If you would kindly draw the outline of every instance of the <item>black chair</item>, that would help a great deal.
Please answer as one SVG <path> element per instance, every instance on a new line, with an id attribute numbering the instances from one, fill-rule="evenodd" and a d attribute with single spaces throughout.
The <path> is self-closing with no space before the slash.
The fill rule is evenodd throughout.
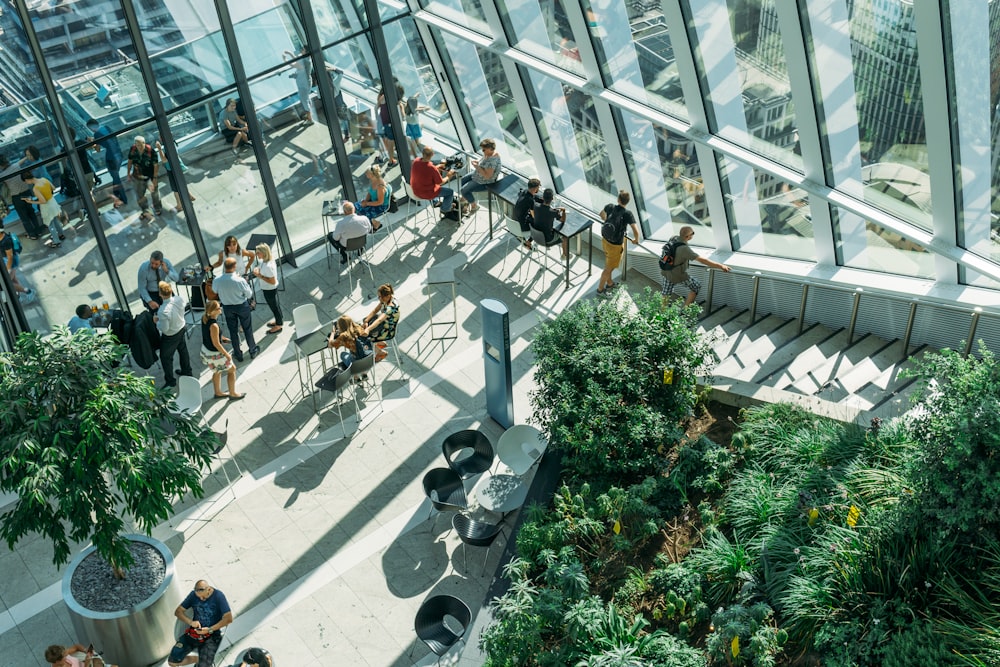
<path id="1" fill-rule="evenodd" d="M 459 512 L 453 515 L 452 522 L 453 527 L 463 543 L 463 557 L 464 569 L 468 570 L 467 563 L 467 546 L 486 547 L 486 555 L 483 566 L 484 573 L 490 550 L 492 544 L 502 531 L 502 521 L 495 524 L 475 519 L 464 513 Z"/>
<path id="2" fill-rule="evenodd" d="M 461 476 L 449 468 L 434 468 L 427 472 L 423 479 L 424 492 L 430 501 L 432 506 L 428 518 L 432 515 L 433 511 L 444 512 L 448 511 L 455 512 L 467 509 L 468 502 Z"/>
<path id="3" fill-rule="evenodd" d="M 348 363 L 345 369 L 339 364 L 329 371 L 316 383 L 316 387 L 322 391 L 329 391 L 335 394 L 338 413 L 345 439 L 347 437 L 347 433 L 342 411 L 343 390 L 353 377 L 352 372 L 352 363 Z M 356 396 L 353 396 L 355 403 L 356 412 L 360 417 L 360 411 L 357 404 Z"/>
<path id="4" fill-rule="evenodd" d="M 441 663 L 440 658 L 459 642 L 464 640 L 464 636 L 470 626 L 472 617 L 470 609 L 461 599 L 448 595 L 438 595 L 429 598 L 422 603 L 415 617 L 414 625 L 417 636 L 438 657 L 437 664 Z"/>
<path id="5" fill-rule="evenodd" d="M 452 434 L 445 438 L 442 447 L 443 454 L 450 468 L 454 470 L 464 477 L 484 472 L 491 469 L 494 461 L 494 450 L 487 436 L 480 431 L 469 429 Z"/>
<path id="6" fill-rule="evenodd" d="M 362 390 L 369 394 L 374 394 L 379 406 L 379 415 L 385 410 L 382 400 L 382 393 L 378 386 L 375 375 L 375 351 L 361 359 L 355 359 L 352 364 L 350 373 L 355 382 L 355 401 L 358 406 L 358 426 L 359 430 L 363 427 L 360 406 L 361 402 L 357 398 L 358 391 Z M 368 423 L 367 419 L 364 423 Z"/>
<path id="7" fill-rule="evenodd" d="M 349 261 L 347 269 L 348 274 L 351 275 L 355 266 L 360 263 L 366 267 L 374 284 L 374 279 L 370 264 L 364 260 L 362 256 L 367 244 L 367 236 L 361 236 L 347 239 L 344 245 Z M 338 273 L 338 283 L 340 282 L 343 272 Z"/>

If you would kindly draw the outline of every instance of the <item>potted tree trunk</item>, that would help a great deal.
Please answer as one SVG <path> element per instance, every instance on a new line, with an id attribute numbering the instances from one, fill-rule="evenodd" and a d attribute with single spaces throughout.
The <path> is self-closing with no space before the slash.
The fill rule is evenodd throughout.
<path id="1" fill-rule="evenodd" d="M 174 500 L 189 492 L 200 498 L 202 476 L 219 441 L 199 420 L 172 412 L 173 393 L 155 387 L 150 378 L 135 375 L 123 361 L 128 350 L 109 334 L 94 335 L 89 329 L 72 334 L 63 326 L 48 338 L 24 332 L 11 352 L 0 355 L 0 491 L 16 494 L 15 505 L 0 518 L 0 536 L 12 550 L 23 536 L 38 532 L 52 542 L 54 564 L 66 565 L 79 544 L 91 543 L 64 574 L 63 590 L 77 634 L 104 651 L 109 660 L 130 667 L 163 661 L 173 643 L 173 610 L 181 596 L 173 574 L 173 557 L 162 543 L 148 538 L 155 526 L 172 514 Z M 128 534 L 136 527 L 146 536 Z"/>

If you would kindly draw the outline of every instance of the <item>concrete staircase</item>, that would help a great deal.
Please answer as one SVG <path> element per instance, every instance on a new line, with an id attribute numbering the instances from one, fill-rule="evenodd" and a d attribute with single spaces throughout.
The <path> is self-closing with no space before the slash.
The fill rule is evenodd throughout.
<path id="1" fill-rule="evenodd" d="M 798 321 L 764 315 L 751 324 L 749 312 L 723 307 L 702 316 L 698 329 L 710 339 L 718 362 L 710 382 L 719 399 L 739 405 L 780 401 L 799 403 L 816 413 L 842 420 L 867 424 L 872 417 L 889 418 L 902 414 L 909 406 L 909 395 L 915 387 L 915 380 L 902 376 L 902 371 L 911 367 L 926 351 L 925 347 L 914 350 L 904 359 L 901 341 L 889 341 L 870 334 L 856 334 L 849 343 L 846 329 L 834 330 L 820 324 L 807 325 L 799 332 Z"/>

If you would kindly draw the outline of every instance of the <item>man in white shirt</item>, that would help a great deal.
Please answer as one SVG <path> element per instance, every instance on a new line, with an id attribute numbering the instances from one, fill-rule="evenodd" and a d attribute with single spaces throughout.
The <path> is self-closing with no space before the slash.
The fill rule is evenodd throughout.
<path id="1" fill-rule="evenodd" d="M 183 297 L 174 293 L 171 285 L 164 281 L 158 283 L 158 292 L 163 301 L 157 310 L 154 320 L 161 335 L 161 343 L 160 352 L 166 387 L 173 387 L 177 385 L 173 365 L 174 352 L 179 352 L 181 369 L 175 372 L 182 375 L 193 375 L 186 338 L 186 327 L 185 312 L 187 304 Z"/>
<path id="2" fill-rule="evenodd" d="M 347 256 L 346 245 L 348 239 L 363 237 L 372 232 L 371 221 L 365 216 L 356 214 L 354 204 L 350 202 L 343 202 L 344 217 L 339 220 L 333 230 L 328 234 L 328 241 L 341 253 L 341 264 L 346 264 L 348 260 Z"/>

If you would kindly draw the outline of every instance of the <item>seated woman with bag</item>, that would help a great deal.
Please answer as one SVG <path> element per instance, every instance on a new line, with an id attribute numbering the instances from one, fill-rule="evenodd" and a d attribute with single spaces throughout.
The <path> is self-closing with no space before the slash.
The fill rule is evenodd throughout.
<path id="1" fill-rule="evenodd" d="M 349 316 L 343 315 L 336 320 L 334 328 L 328 338 L 328 347 L 336 349 L 345 348 L 340 354 L 342 368 L 347 368 L 351 361 L 365 358 L 371 354 L 373 349 L 371 341 L 364 333 L 364 329 Z"/>

